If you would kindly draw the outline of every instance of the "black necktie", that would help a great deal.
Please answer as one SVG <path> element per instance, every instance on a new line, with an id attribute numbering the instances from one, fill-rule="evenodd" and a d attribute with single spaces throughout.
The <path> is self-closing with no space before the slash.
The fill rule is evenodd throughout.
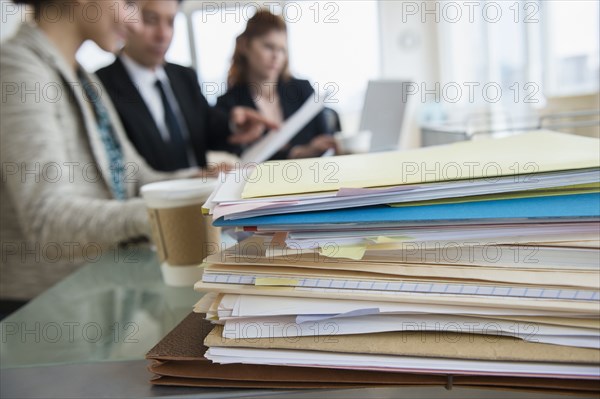
<path id="1" fill-rule="evenodd" d="M 186 143 L 183 136 L 182 129 L 178 121 L 174 111 L 166 95 L 163 85 L 160 80 L 157 80 L 155 84 L 160 93 L 161 99 L 163 104 L 165 120 L 165 123 L 170 135 L 170 143 L 174 156 L 173 163 L 176 168 L 185 168 L 190 166 L 187 153 Z"/>

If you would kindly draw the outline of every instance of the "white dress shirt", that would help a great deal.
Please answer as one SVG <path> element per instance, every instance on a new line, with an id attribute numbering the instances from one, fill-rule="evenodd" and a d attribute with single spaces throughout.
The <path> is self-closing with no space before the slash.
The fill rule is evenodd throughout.
<path id="1" fill-rule="evenodd" d="M 197 166 L 197 160 L 189 144 L 189 132 L 182 113 L 169 81 L 168 77 L 163 67 L 159 66 L 154 70 L 143 66 L 138 63 L 123 53 L 119 56 L 128 73 L 148 108 L 153 118 L 164 141 L 168 143 L 171 139 L 170 134 L 165 121 L 165 113 L 163 104 L 159 89 L 155 85 L 157 80 L 160 80 L 166 95 L 168 101 L 171 106 L 181 128 L 184 140 L 188 143 L 187 149 L 188 157 L 191 166 Z"/>

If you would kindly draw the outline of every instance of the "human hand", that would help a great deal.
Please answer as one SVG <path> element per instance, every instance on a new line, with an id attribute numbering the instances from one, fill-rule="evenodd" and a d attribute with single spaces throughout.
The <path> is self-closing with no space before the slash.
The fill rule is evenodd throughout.
<path id="1" fill-rule="evenodd" d="M 306 145 L 298 145 L 293 147 L 289 152 L 288 159 L 294 159 L 316 157 L 320 156 L 328 150 L 333 148 L 337 154 L 338 151 L 337 146 L 335 139 L 332 137 L 334 136 L 322 134 L 312 139 L 310 143 Z"/>
<path id="2" fill-rule="evenodd" d="M 266 128 L 275 129 L 279 128 L 279 125 L 265 118 L 259 112 L 247 107 L 236 107 L 231 110 L 230 120 L 232 127 L 233 133 L 229 138 L 229 143 L 235 145 L 251 143 L 261 137 Z"/>

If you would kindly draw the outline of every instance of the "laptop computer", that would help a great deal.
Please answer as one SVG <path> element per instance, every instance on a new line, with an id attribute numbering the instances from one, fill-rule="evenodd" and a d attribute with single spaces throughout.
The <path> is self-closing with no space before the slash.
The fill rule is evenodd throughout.
<path id="1" fill-rule="evenodd" d="M 406 88 L 411 82 L 396 80 L 373 80 L 368 83 L 361 119 L 360 131 L 371 131 L 372 133 L 370 152 L 394 150 L 398 149 L 406 108 L 407 99 L 404 93 Z"/>

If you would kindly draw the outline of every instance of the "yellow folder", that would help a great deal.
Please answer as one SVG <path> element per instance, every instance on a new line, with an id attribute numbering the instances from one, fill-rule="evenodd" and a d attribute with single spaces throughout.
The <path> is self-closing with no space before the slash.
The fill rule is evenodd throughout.
<path id="1" fill-rule="evenodd" d="M 537 173 L 600 167 L 600 140 L 592 138 L 547 131 L 532 131 L 500 139 L 481 139 L 441 146 L 422 148 L 414 150 L 351 155 L 338 157 L 280 161 L 270 161 L 257 166 L 245 185 L 242 197 L 249 198 L 333 191 L 343 188 L 360 188 L 392 186 L 458 180 L 493 179 L 502 176 L 521 175 L 515 178 L 516 183 L 532 178 Z"/>

